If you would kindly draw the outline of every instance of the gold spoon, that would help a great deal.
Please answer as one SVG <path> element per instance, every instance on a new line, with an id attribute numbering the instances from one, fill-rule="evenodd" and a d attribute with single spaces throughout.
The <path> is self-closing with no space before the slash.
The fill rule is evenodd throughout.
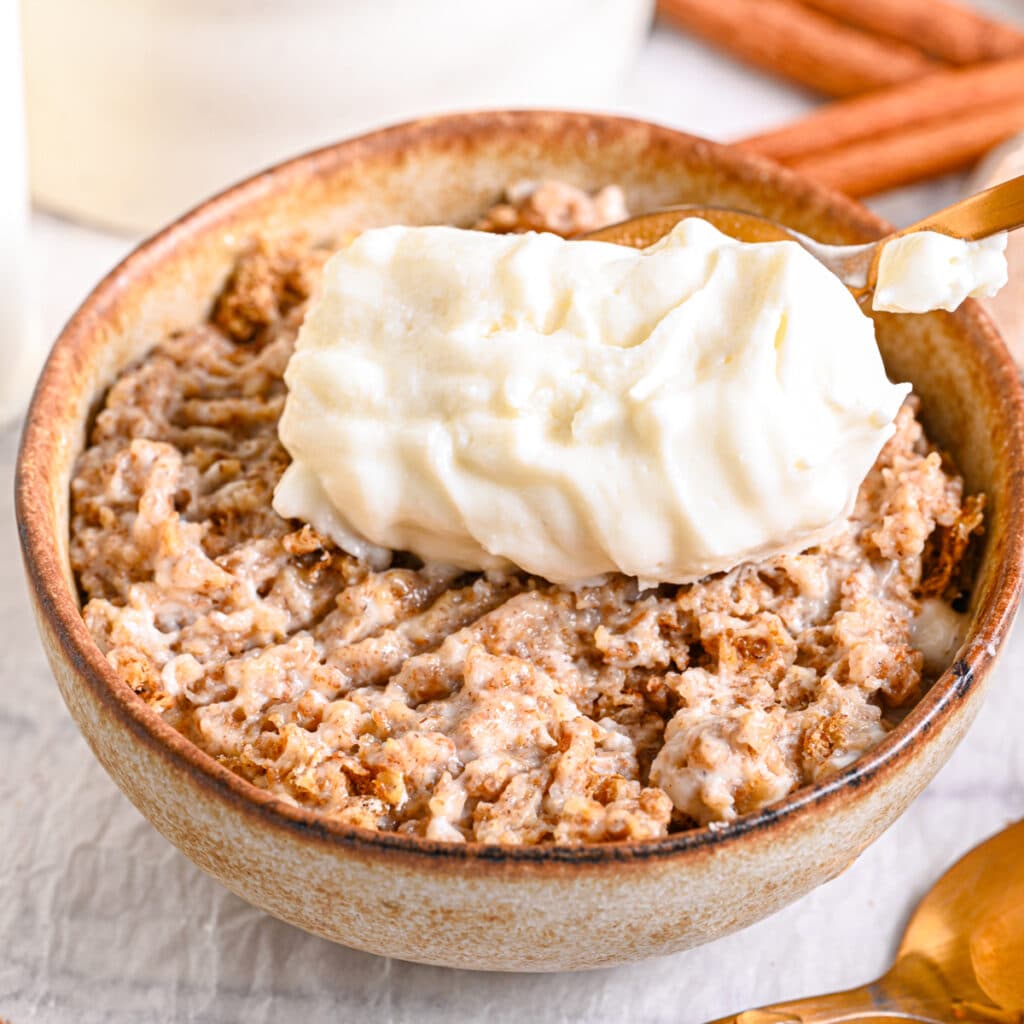
<path id="1" fill-rule="evenodd" d="M 944 875 L 917 908 L 906 929 L 893 966 L 882 978 L 862 988 L 770 1006 L 723 1018 L 712 1024 L 824 1024 L 841 1021 L 945 1024 L 956 1021 L 1010 1024 L 1024 1023 L 1024 821 L 1020 821 L 972 850 Z"/>
<path id="2" fill-rule="evenodd" d="M 892 239 L 914 232 L 928 230 L 971 241 L 1024 226 L 1024 179 L 1022 175 L 962 200 L 904 229 L 869 243 L 858 245 L 829 245 L 758 215 L 726 208 L 694 206 L 676 206 L 640 215 L 586 234 L 583 238 L 644 248 L 658 241 L 684 219 L 695 216 L 707 220 L 724 233 L 742 241 L 757 242 L 787 240 L 796 241 L 833 272 L 858 296 L 874 290 L 881 249 Z"/>

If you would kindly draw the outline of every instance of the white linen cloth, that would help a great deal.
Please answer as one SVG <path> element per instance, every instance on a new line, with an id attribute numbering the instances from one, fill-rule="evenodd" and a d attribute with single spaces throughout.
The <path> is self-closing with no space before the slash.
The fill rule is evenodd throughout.
<path id="1" fill-rule="evenodd" d="M 0 435 L 0 599 L 5 635 L 0 651 L 0 1018 L 15 1024 L 119 1024 L 130 1021 L 271 1022 L 383 1021 L 450 1024 L 464 1021 L 613 1024 L 691 1024 L 760 1004 L 859 985 L 879 975 L 888 965 L 907 917 L 925 891 L 958 856 L 1024 813 L 1024 746 L 1018 742 L 1023 716 L 1015 683 L 1024 671 L 1024 634 L 1012 638 L 991 681 L 986 706 L 949 764 L 911 809 L 844 874 L 766 921 L 703 948 L 630 966 L 578 974 L 528 975 L 476 974 L 395 962 L 332 945 L 264 915 L 224 890 L 173 848 L 139 815 L 95 761 L 64 708 L 40 650 L 22 579 L 11 499 L 16 436 L 12 430 Z M 810 106 L 812 100 L 664 30 L 657 30 L 622 94 L 621 110 L 723 139 L 777 124 Z M 44 329 L 51 338 L 84 293 L 131 243 L 39 215 L 34 222 L 38 274 L 45 283 Z M 904 224 L 955 197 L 962 183 L 957 179 L 880 198 L 875 207 Z M 1020 11 L 1014 0 L 989 0 L 986 6 L 1009 15 Z"/>

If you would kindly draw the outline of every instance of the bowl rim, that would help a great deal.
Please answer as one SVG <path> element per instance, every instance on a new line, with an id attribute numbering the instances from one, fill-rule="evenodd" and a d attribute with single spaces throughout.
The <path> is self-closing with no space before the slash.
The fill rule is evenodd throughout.
<path id="1" fill-rule="evenodd" d="M 823 208 L 831 219 L 867 237 L 878 237 L 890 226 L 859 204 L 760 157 L 660 125 L 628 117 L 549 110 L 464 112 L 413 120 L 322 147 L 281 162 L 211 197 L 134 248 L 89 294 L 61 331 L 40 375 L 25 420 L 15 471 L 15 508 L 26 574 L 40 611 L 69 665 L 110 713 L 153 750 L 226 803 L 269 826 L 355 853 L 406 857 L 460 870 L 624 865 L 716 852 L 771 828 L 795 826 L 818 809 L 824 813 L 847 793 L 882 783 L 925 735 L 944 722 L 992 665 L 1010 628 L 1021 593 L 1024 558 L 1024 471 L 1008 472 L 1007 539 L 990 595 L 978 612 L 959 659 L 935 682 L 903 720 L 881 742 L 823 784 L 802 787 L 761 810 L 730 821 L 654 839 L 590 844 L 545 844 L 530 846 L 445 842 L 339 823 L 316 811 L 289 804 L 230 771 L 163 720 L 117 676 L 87 630 L 76 597 L 65 583 L 58 543 L 47 527 L 50 454 L 67 440 L 51 424 L 61 424 L 62 382 L 75 364 L 75 353 L 108 318 L 119 296 L 188 241 L 259 200 L 316 177 L 318 170 L 419 145 L 440 145 L 483 132 L 513 135 L 568 126 L 598 131 L 601 142 L 638 132 L 680 154 L 701 148 L 714 163 L 742 183 L 786 192 L 792 198 Z M 999 396 L 1014 451 L 1024 450 L 1024 399 L 1015 365 L 989 318 L 976 302 L 966 302 L 955 315 L 965 332 L 976 337 Z"/>

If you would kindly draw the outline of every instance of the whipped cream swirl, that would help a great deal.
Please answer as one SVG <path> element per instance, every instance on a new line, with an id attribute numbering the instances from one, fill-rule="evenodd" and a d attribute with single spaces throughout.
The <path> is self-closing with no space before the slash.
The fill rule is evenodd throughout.
<path id="1" fill-rule="evenodd" d="M 331 258 L 286 372 L 289 393 L 280 426 L 281 441 L 294 459 L 275 493 L 274 506 L 281 515 L 307 520 L 352 553 L 373 558 L 395 548 L 475 571 L 516 566 L 558 583 L 579 583 L 615 571 L 649 582 L 687 582 L 751 559 L 810 546 L 828 536 L 852 509 L 859 486 L 893 429 L 893 420 L 910 387 L 887 380 L 871 323 L 839 280 L 794 242 L 743 244 L 691 218 L 647 251 L 538 234 L 500 236 L 446 227 L 391 227 L 367 231 Z"/>

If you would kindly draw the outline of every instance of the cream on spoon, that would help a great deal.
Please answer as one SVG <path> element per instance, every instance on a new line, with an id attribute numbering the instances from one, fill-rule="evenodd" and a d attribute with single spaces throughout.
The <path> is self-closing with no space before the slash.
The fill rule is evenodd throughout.
<path id="1" fill-rule="evenodd" d="M 794 242 L 742 243 L 692 218 L 649 249 L 564 240 L 553 235 L 498 236 L 443 227 L 368 230 L 330 260 L 285 376 L 290 389 L 279 433 L 293 460 L 274 496 L 278 513 L 311 522 L 347 550 L 372 557 L 397 548 L 468 569 L 503 568 L 510 563 L 558 583 L 575 583 L 619 571 L 649 582 L 686 582 L 750 559 L 807 547 L 825 538 L 846 517 L 910 387 L 888 382 L 869 320 L 839 280 Z"/>

